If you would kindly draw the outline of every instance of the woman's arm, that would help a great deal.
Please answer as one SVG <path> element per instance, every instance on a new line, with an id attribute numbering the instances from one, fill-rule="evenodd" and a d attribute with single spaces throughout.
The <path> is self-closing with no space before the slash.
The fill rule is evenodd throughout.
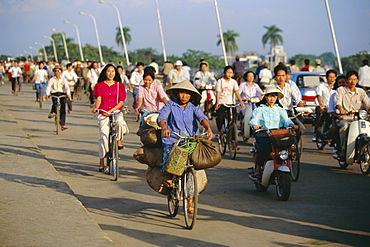
<path id="1" fill-rule="evenodd" d="M 205 117 L 201 122 L 202 125 L 206 130 L 208 138 L 208 140 L 211 140 L 213 137 L 214 136 L 211 128 L 207 119 Z"/>
<path id="2" fill-rule="evenodd" d="M 135 115 L 139 115 L 139 109 L 142 107 L 143 99 L 144 98 L 140 97 L 137 99 L 137 108 L 135 108 L 134 113 Z"/>
<path id="3" fill-rule="evenodd" d="M 159 126 L 161 127 L 162 131 L 162 137 L 164 138 L 169 137 L 170 132 L 167 128 L 166 122 L 162 120 L 162 121 L 159 122 Z"/>

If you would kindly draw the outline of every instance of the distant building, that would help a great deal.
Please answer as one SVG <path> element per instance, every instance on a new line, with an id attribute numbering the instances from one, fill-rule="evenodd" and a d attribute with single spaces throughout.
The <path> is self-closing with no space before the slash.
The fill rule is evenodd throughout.
<path id="1" fill-rule="evenodd" d="M 265 55 L 264 59 L 269 65 L 269 69 L 272 70 L 273 70 L 274 67 L 281 62 L 284 64 L 288 63 L 287 62 L 287 56 L 283 46 L 277 46 L 273 47 L 270 54 Z"/>

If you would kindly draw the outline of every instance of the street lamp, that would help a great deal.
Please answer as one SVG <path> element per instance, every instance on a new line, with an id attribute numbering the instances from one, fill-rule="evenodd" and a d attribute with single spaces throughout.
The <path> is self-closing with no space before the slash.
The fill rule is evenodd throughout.
<path id="1" fill-rule="evenodd" d="M 63 32 L 55 29 L 54 27 L 52 30 L 52 31 L 60 33 L 62 35 L 63 43 L 64 41 L 64 46 L 65 50 L 66 58 L 69 59 L 68 49 L 67 46 L 65 36 Z"/>
<path id="2" fill-rule="evenodd" d="M 99 3 L 106 4 L 111 6 L 114 7 L 117 13 L 120 29 L 122 39 L 122 43 L 124 50 L 127 63 L 128 66 L 129 64 L 129 59 L 126 45 L 123 29 L 121 20 L 120 15 L 119 9 L 114 5 L 111 3 L 105 2 L 107 1 L 100 0 Z"/>
<path id="3" fill-rule="evenodd" d="M 214 3 L 216 12 L 216 16 L 218 23 L 219 30 L 220 36 L 224 58 L 225 66 L 229 65 L 228 64 L 227 60 L 227 56 L 224 42 L 223 34 L 221 24 L 219 13 L 217 0 L 214 0 Z"/>
<path id="4" fill-rule="evenodd" d="M 55 60 L 58 61 L 57 53 L 56 50 L 55 43 L 53 39 L 54 38 L 52 38 L 48 36 L 44 35 L 43 37 L 48 39 L 51 40 L 53 46 L 54 56 Z"/>
<path id="5" fill-rule="evenodd" d="M 26 53 L 30 55 L 31 61 L 33 61 L 32 53 L 31 53 L 27 51 L 23 51 Z"/>
<path id="6" fill-rule="evenodd" d="M 37 44 L 43 47 L 44 52 L 45 62 L 47 62 L 48 61 L 45 47 L 42 43 L 36 42 L 34 43 Z"/>
<path id="7" fill-rule="evenodd" d="M 157 16 L 159 28 L 161 40 L 163 54 L 164 60 L 165 63 L 167 60 L 165 48 L 164 39 L 163 34 L 161 21 L 159 9 L 158 4 L 158 0 L 156 0 L 156 4 Z"/>
<path id="8" fill-rule="evenodd" d="M 99 53 L 100 59 L 101 61 L 99 62 L 103 62 L 103 58 L 101 49 L 99 37 L 98 30 L 97 26 L 96 21 L 93 15 L 80 11 L 78 13 L 82 15 L 84 15 L 88 16 L 93 19 L 95 30 L 98 46 Z"/>
<path id="9" fill-rule="evenodd" d="M 29 49 L 32 49 L 36 51 L 37 56 L 38 60 L 41 60 L 39 54 L 39 50 L 31 46 L 29 46 Z"/>
<path id="10" fill-rule="evenodd" d="M 328 0 L 325 0 L 325 1 L 327 12 L 328 17 L 331 30 L 334 46 L 337 58 L 338 65 L 340 73 L 343 74 L 343 71 L 341 61 L 337 44 L 336 37 L 332 20 L 331 13 L 329 5 Z"/>
<path id="11" fill-rule="evenodd" d="M 66 20 L 64 20 L 64 23 L 70 24 L 74 26 L 76 30 L 79 47 L 81 60 L 82 61 L 84 61 L 83 53 L 80 39 L 79 30 L 76 24 L 70 22 Z"/>

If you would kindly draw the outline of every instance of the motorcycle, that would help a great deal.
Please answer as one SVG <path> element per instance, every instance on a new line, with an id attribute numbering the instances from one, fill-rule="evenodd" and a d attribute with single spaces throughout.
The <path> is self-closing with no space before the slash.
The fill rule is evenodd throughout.
<path id="1" fill-rule="evenodd" d="M 259 102 L 261 98 L 257 97 L 252 97 L 252 98 L 244 100 L 246 102 L 251 102 L 246 106 L 245 110 L 242 110 L 244 117 L 242 118 L 241 125 L 240 125 L 242 130 L 244 143 L 245 141 L 246 143 L 251 136 L 251 128 L 248 124 L 252 117 L 252 114 L 255 107 L 255 104 Z"/>
<path id="2" fill-rule="evenodd" d="M 211 110 L 213 106 L 216 99 L 214 92 L 213 92 L 215 87 L 214 84 L 208 83 L 206 85 L 201 87 L 202 90 L 201 95 L 202 97 L 200 103 L 200 108 L 205 110 L 203 110 L 203 111 L 207 117 L 208 117 L 211 121 L 213 117 L 211 113 L 213 112 Z"/>
<path id="3" fill-rule="evenodd" d="M 269 130 L 265 128 L 260 128 L 257 132 L 265 130 L 269 135 L 271 140 L 272 150 L 269 157 L 266 160 L 263 167 L 261 167 L 261 178 L 255 178 L 249 175 L 249 177 L 254 183 L 257 191 L 262 192 L 266 192 L 269 185 L 276 185 L 276 192 L 278 200 L 282 201 L 286 201 L 290 198 L 291 184 L 291 164 L 293 163 L 296 156 L 296 148 L 294 133 L 292 128 L 284 129 Z M 256 165 L 258 154 L 258 148 L 255 140 L 253 143 L 254 148 L 249 150 L 253 154 L 254 162 Z M 256 168 L 252 168 L 252 172 L 249 174 L 254 174 Z"/>
<path id="4" fill-rule="evenodd" d="M 344 162 L 340 158 L 340 149 L 338 153 L 333 155 L 334 158 L 338 160 L 339 168 L 346 169 L 350 165 L 356 163 L 360 165 L 360 170 L 364 175 L 368 175 L 370 171 L 370 118 L 368 114 L 365 110 L 361 110 L 358 112 L 350 113 L 350 115 L 353 115 L 353 122 L 350 123 L 348 127 L 348 134 L 346 142 L 346 153 Z"/>

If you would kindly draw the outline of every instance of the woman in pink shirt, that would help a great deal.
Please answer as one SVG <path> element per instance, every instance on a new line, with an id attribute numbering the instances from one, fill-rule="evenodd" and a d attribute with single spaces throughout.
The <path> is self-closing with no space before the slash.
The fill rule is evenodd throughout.
<path id="1" fill-rule="evenodd" d="M 140 126 L 143 126 L 144 122 L 144 118 L 148 115 L 153 112 L 158 112 L 162 108 L 164 104 L 168 102 L 168 98 L 161 85 L 153 84 L 155 77 L 155 69 L 150 66 L 144 69 L 143 79 L 144 85 L 139 86 L 138 90 L 137 99 L 137 107 L 134 112 L 137 116 L 141 112 L 142 116 L 141 117 L 141 121 Z"/>
<path id="2" fill-rule="evenodd" d="M 96 113 L 97 109 L 102 109 L 109 112 L 112 112 L 116 110 L 122 110 L 123 103 L 126 98 L 126 92 L 124 84 L 119 82 L 121 82 L 120 76 L 115 66 L 111 64 L 107 64 L 104 68 L 100 74 L 98 81 L 94 88 L 95 105 L 92 110 L 93 113 Z M 109 118 L 110 114 L 100 112 L 100 114 L 98 117 L 98 123 L 100 135 L 99 138 L 99 154 L 100 162 L 99 171 L 104 171 L 104 158 L 109 149 L 108 147 L 109 125 Z M 116 118 L 118 125 L 118 149 L 123 149 L 122 139 L 124 134 L 128 131 L 123 128 L 128 128 L 123 118 L 123 113 L 118 113 L 120 114 L 116 114 Z"/>

